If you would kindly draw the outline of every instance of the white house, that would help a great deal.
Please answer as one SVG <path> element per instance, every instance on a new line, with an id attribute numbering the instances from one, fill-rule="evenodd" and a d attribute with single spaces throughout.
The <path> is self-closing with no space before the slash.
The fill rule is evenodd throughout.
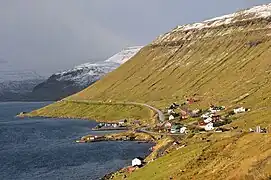
<path id="1" fill-rule="evenodd" d="M 127 121 L 125 118 L 124 120 L 120 120 L 118 124 L 121 125 L 123 125 L 128 122 Z"/>
<path id="2" fill-rule="evenodd" d="M 132 161 L 132 165 L 133 167 L 137 166 L 141 166 L 143 163 L 142 164 L 142 159 L 137 157 L 138 158 L 134 158 Z"/>
<path id="3" fill-rule="evenodd" d="M 241 108 L 237 108 L 233 110 L 235 114 L 246 112 L 246 111 L 250 111 L 250 109 L 246 109 L 243 107 L 239 107 Z"/>
<path id="4" fill-rule="evenodd" d="M 214 114 L 215 113 L 220 112 L 220 110 L 218 109 L 210 108 L 209 111 Z"/>
<path id="5" fill-rule="evenodd" d="M 212 122 L 212 118 L 210 117 L 206 118 L 208 119 L 204 119 L 205 124 L 206 123 L 208 123 Z"/>
<path id="6" fill-rule="evenodd" d="M 209 123 L 205 126 L 205 130 L 208 131 L 214 130 L 213 123 Z"/>
<path id="7" fill-rule="evenodd" d="M 166 122 L 164 125 L 164 127 L 168 129 L 172 127 L 172 124 L 170 122 Z"/>
<path id="8" fill-rule="evenodd" d="M 170 115 L 169 118 L 169 120 L 174 120 L 176 118 L 172 115 Z"/>
<path id="9" fill-rule="evenodd" d="M 183 127 L 180 129 L 180 133 L 182 133 L 180 134 L 187 133 L 187 127 Z"/>
<path id="10" fill-rule="evenodd" d="M 168 109 L 168 114 L 170 115 L 175 113 L 173 109 Z"/>
<path id="11" fill-rule="evenodd" d="M 206 113 L 201 116 L 203 119 L 206 119 L 210 117 L 212 115 L 210 113 Z"/>

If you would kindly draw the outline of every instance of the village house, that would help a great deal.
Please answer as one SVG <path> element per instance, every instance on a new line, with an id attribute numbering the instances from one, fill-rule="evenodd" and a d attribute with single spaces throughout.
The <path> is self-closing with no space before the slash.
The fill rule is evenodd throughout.
<path id="1" fill-rule="evenodd" d="M 188 118 L 189 116 L 187 112 L 183 110 L 180 110 L 180 115 L 181 113 L 180 119 L 183 120 Z"/>
<path id="2" fill-rule="evenodd" d="M 120 126 L 125 124 L 126 122 L 127 124 L 127 120 L 125 119 L 121 120 L 120 120 L 118 124 L 120 125 Z"/>
<path id="3" fill-rule="evenodd" d="M 176 118 L 172 115 L 169 116 L 169 121 L 174 120 Z"/>
<path id="4" fill-rule="evenodd" d="M 250 132 L 263 133 L 268 133 L 268 129 L 266 128 L 261 128 L 260 126 L 256 126 L 256 128 L 254 131 L 251 127 L 250 130 L 249 128 Z"/>
<path id="5" fill-rule="evenodd" d="M 83 141 L 94 141 L 101 140 L 105 137 L 101 136 L 95 136 L 89 135 L 91 136 L 85 136 L 80 139 Z"/>
<path id="6" fill-rule="evenodd" d="M 214 124 L 211 122 L 207 123 L 203 121 L 199 121 L 201 122 L 198 122 L 198 126 L 206 131 L 209 131 L 214 130 Z"/>
<path id="7" fill-rule="evenodd" d="M 221 110 L 225 110 L 225 106 L 217 106 L 211 105 L 211 107 L 209 109 L 210 112 L 214 114 L 221 111 Z"/>
<path id="8" fill-rule="evenodd" d="M 175 103 L 172 103 L 169 108 L 170 109 L 175 109 L 179 107 L 179 105 Z"/>
<path id="9" fill-rule="evenodd" d="M 187 134 L 188 133 L 187 129 L 188 131 L 187 127 L 183 127 L 181 128 L 180 129 L 180 133 L 183 134 Z"/>
<path id="10" fill-rule="evenodd" d="M 215 132 L 219 132 L 220 133 L 224 131 L 222 128 L 217 128 L 216 127 Z"/>
<path id="11" fill-rule="evenodd" d="M 214 127 L 212 122 L 209 123 L 204 127 L 205 131 L 209 131 L 214 130 Z"/>
<path id="12" fill-rule="evenodd" d="M 199 121 L 198 124 L 199 127 L 204 129 L 205 127 L 208 123 L 206 123 L 203 121 Z"/>
<path id="13" fill-rule="evenodd" d="M 186 104 L 192 104 L 199 101 L 199 100 L 192 97 L 193 98 L 186 98 Z"/>
<path id="14" fill-rule="evenodd" d="M 172 123 L 168 122 L 164 123 L 165 130 L 166 129 L 171 129 L 172 125 Z"/>
<path id="15" fill-rule="evenodd" d="M 212 122 L 222 121 L 221 120 L 221 116 L 219 115 L 214 115 L 210 118 L 212 118 Z"/>
<path id="16" fill-rule="evenodd" d="M 135 167 L 142 167 L 143 165 L 143 158 L 139 157 L 137 157 L 133 159 L 132 162 L 132 166 Z"/>
<path id="17" fill-rule="evenodd" d="M 209 123 L 213 121 L 214 120 L 210 117 L 207 118 L 203 120 L 205 123 Z"/>
<path id="18" fill-rule="evenodd" d="M 195 118 L 200 116 L 200 113 L 203 111 L 199 109 L 196 109 L 191 112 L 191 117 Z"/>
<path id="19" fill-rule="evenodd" d="M 179 133 L 181 128 L 181 125 L 179 124 L 174 124 L 176 125 L 172 125 L 170 133 L 174 134 L 175 133 Z"/>
<path id="20" fill-rule="evenodd" d="M 212 116 L 212 114 L 208 112 L 204 114 L 201 116 L 201 118 L 206 119 Z"/>
<path id="21" fill-rule="evenodd" d="M 238 107 L 240 108 L 236 108 L 232 111 L 236 114 L 241 113 L 243 113 L 251 110 L 249 109 L 247 109 L 243 107 Z"/>

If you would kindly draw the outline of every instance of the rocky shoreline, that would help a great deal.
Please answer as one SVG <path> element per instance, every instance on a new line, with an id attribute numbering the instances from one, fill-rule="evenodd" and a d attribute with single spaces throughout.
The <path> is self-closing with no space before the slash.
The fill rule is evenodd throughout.
<path id="1" fill-rule="evenodd" d="M 156 137 L 152 136 L 152 139 L 147 138 L 145 139 L 141 139 L 141 141 L 145 141 L 147 143 L 154 143 L 155 145 L 150 149 L 151 153 L 145 157 L 144 158 L 143 163 L 145 164 L 141 167 L 136 167 L 130 166 L 124 167 L 116 171 L 108 173 L 101 178 L 101 180 L 108 180 L 116 178 L 126 178 L 128 175 L 129 174 L 139 169 L 144 167 L 144 165 L 146 165 L 154 161 L 158 158 L 163 156 L 168 153 L 173 149 L 185 147 L 187 145 L 180 144 L 177 140 L 172 138 L 173 137 L 167 136 L 163 137 L 157 136 Z M 117 137 L 121 136 L 124 137 L 122 133 L 118 134 L 114 134 L 113 136 L 117 136 Z M 140 134 L 141 133 L 132 132 L 128 132 L 132 135 Z M 116 139 L 114 140 L 118 140 L 120 139 Z"/>
<path id="2" fill-rule="evenodd" d="M 152 162 L 159 157 L 163 156 L 167 149 L 172 146 L 172 145 L 174 141 L 171 137 L 163 135 L 154 135 L 142 132 L 140 132 L 136 130 L 138 128 L 133 128 L 126 131 L 122 132 L 115 133 L 102 135 L 102 136 L 93 135 L 93 134 L 86 135 L 82 137 L 78 140 L 75 142 L 82 143 L 92 143 L 102 141 L 133 141 L 139 143 L 152 143 L 155 145 L 150 149 L 151 153 L 145 157 L 144 158 L 144 164 L 148 164 L 148 163 Z M 127 172 L 131 173 L 132 172 L 139 168 L 137 168 L 130 166 L 126 167 L 124 167 L 114 172 L 111 172 L 103 176 L 101 179 L 105 180 L 114 178 L 114 177 L 118 176 L 125 177 L 127 174 Z M 28 118 L 33 118 L 33 116 L 29 116 L 27 113 L 23 112 L 16 116 L 17 117 L 21 118 L 30 117 Z M 48 118 L 53 118 L 53 117 L 49 117 L 39 116 L 37 117 Z M 74 118 L 70 118 L 64 117 L 68 119 L 72 119 Z M 60 117 L 54 117 L 56 118 L 62 118 Z M 88 120 L 90 119 L 86 119 L 84 120 Z M 99 122 L 101 121 L 97 121 L 95 122 Z"/>

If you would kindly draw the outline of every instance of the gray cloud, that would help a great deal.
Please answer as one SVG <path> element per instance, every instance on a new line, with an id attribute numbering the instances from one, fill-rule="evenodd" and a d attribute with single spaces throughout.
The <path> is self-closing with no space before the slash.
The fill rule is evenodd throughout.
<path id="1" fill-rule="evenodd" d="M 43 74 L 47 74 L 71 67 L 75 65 L 89 61 L 91 59 L 103 59 L 118 51 L 126 46 L 147 44 L 160 34 L 168 31 L 178 25 L 199 21 L 232 12 L 243 8 L 247 8 L 257 4 L 267 3 L 271 0 L 235 0 L 221 1 L 213 0 L 199 1 L 193 0 L 189 1 L 175 0 L 166 1 L 164 0 L 139 0 L 135 1 L 119 0 L 82 0 L 78 1 L 70 0 L 45 0 L 41 1 L 31 0 L 9 0 L 0 2 L 0 57 L 10 62 L 8 68 L 15 70 L 34 69 Z M 6 67 L 1 63 L 0 69 Z"/>
<path id="2" fill-rule="evenodd" d="M 0 59 L 0 64 L 7 64 L 9 62 L 5 60 L 3 60 L 5 59 Z"/>

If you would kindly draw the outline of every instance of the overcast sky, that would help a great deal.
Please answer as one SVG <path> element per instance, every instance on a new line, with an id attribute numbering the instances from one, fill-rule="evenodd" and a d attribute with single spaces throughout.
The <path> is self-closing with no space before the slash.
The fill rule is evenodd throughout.
<path id="1" fill-rule="evenodd" d="M 217 0 L 143 0 L 0 0 L 0 74 L 4 70 L 35 70 L 42 75 L 46 75 L 84 63 L 93 60 L 99 60 L 104 59 L 119 51 L 126 46 L 143 45 L 147 44 L 153 40 L 159 35 L 168 31 L 178 25 L 200 21 L 217 16 L 234 12 L 240 9 L 246 8 L 259 4 L 270 3 L 271 0 L 227 0 L 223 1 Z"/>

